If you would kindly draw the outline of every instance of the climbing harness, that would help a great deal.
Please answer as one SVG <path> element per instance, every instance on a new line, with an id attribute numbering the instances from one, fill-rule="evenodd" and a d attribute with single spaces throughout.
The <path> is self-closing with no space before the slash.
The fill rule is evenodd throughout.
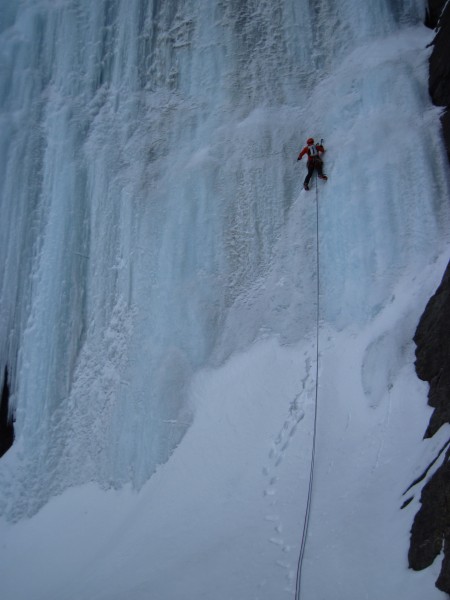
<path id="1" fill-rule="evenodd" d="M 316 291 L 317 295 L 316 310 L 316 366 L 315 389 L 315 403 L 314 414 L 313 437 L 311 454 L 309 483 L 306 508 L 297 570 L 296 583 L 295 600 L 300 600 L 301 594 L 301 583 L 303 562 L 308 531 L 309 526 L 313 484 L 315 459 L 317 424 L 318 402 L 319 366 L 319 329 L 320 307 L 320 266 L 319 243 L 319 217 L 318 188 L 317 177 L 315 178 L 316 200 L 316 252 L 317 274 L 317 287 Z"/>

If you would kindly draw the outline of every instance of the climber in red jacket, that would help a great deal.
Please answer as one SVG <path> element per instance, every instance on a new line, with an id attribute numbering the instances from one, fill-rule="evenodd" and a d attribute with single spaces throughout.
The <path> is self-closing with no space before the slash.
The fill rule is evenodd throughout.
<path id="1" fill-rule="evenodd" d="M 327 176 L 323 172 L 323 162 L 321 156 L 325 151 L 322 143 L 315 144 L 313 138 L 309 138 L 307 141 L 307 145 L 301 151 L 297 160 L 301 160 L 304 155 L 308 155 L 307 167 L 308 171 L 307 175 L 304 181 L 304 189 L 309 191 L 309 183 L 315 169 L 317 169 L 319 179 L 327 180 Z"/>

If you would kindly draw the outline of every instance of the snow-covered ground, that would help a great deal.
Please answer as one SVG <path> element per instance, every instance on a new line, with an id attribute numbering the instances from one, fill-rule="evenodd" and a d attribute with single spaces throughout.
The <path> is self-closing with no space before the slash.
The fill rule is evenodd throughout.
<path id="1" fill-rule="evenodd" d="M 298 559 L 305 518 L 313 446 L 315 463 L 310 519 L 302 572 L 301 597 L 306 600 L 439 600 L 445 596 L 433 587 L 438 564 L 420 574 L 407 570 L 409 530 L 421 490 L 402 512 L 403 492 L 435 454 L 446 431 L 425 442 L 421 439 L 431 410 L 426 405 L 427 386 L 415 377 L 413 335 L 420 315 L 439 282 L 449 257 L 449 171 L 440 136 L 439 111 L 431 106 L 427 91 L 427 61 L 432 33 L 422 26 L 423 2 L 376 0 L 363 8 L 359 1 L 218 3 L 69 0 L 53 4 L 39 0 L 29 3 L 4 2 L 2 9 L 0 88 L 2 92 L 0 156 L 2 219 L 0 253 L 2 273 L 1 360 L 11 368 L 17 442 L 0 461 L 0 593 L 4 600 L 268 600 L 294 597 Z M 295 158 L 308 135 L 325 136 L 327 181 L 308 193 L 300 190 L 305 171 Z M 319 375 L 316 379 L 318 326 Z M 314 442 L 317 385 L 317 435 Z"/>
<path id="2" fill-rule="evenodd" d="M 209 599 L 293 597 L 308 485 L 314 413 L 315 383 L 314 342 L 282 347 L 271 337 L 230 358 L 222 367 L 197 373 L 190 394 L 195 414 L 194 422 L 168 462 L 160 468 L 139 493 L 126 488 L 106 491 L 93 484 L 73 488 L 50 500 L 34 517 L 11 524 L 1 522 L 3 595 L 7 599 L 128 600 L 194 598 Z M 414 378 L 412 336 L 419 309 L 426 302 L 426 289 L 435 287 L 446 263 L 442 256 L 423 277 L 405 277 L 394 290 L 395 298 L 363 330 L 336 332 L 324 325 L 321 331 L 318 422 L 311 519 L 303 566 L 302 597 L 349 599 L 405 598 L 416 600 L 445 598 L 433 585 L 439 564 L 420 574 L 407 570 L 408 533 L 419 497 L 401 512 L 404 491 L 441 447 L 443 438 L 419 442 L 430 410 L 425 405 L 426 385 Z"/>

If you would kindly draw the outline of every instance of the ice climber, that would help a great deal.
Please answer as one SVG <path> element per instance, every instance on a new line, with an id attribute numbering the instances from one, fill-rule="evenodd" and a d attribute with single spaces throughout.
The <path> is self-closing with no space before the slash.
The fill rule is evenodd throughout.
<path id="1" fill-rule="evenodd" d="M 309 183 L 315 169 L 317 170 L 319 179 L 327 180 L 327 176 L 323 172 L 323 162 L 321 156 L 325 151 L 322 142 L 315 144 L 313 138 L 308 138 L 306 146 L 300 152 L 297 160 L 301 160 L 304 155 L 308 154 L 307 167 L 308 171 L 303 185 L 305 190 L 309 190 Z"/>

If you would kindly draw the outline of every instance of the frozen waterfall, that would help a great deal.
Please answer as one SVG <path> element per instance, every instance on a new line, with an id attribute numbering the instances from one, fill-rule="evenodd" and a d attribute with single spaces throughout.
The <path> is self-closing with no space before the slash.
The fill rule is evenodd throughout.
<path id="1" fill-rule="evenodd" d="M 434 250 L 441 219 L 432 203 L 424 214 L 423 199 L 431 185 L 442 192 L 442 175 L 415 176 L 413 166 L 434 152 L 437 125 L 431 131 L 422 114 L 427 92 L 415 63 L 425 70 L 424 57 L 412 43 L 395 63 L 385 57 L 379 39 L 394 32 L 398 21 L 417 21 L 416 1 L 396 15 L 387 2 L 377 2 L 360 18 L 353 2 L 317 7 L 292 3 L 137 2 L 75 2 L 5 4 L 6 24 L 2 36 L 2 240 L 1 244 L 3 359 L 11 371 L 18 444 L 23 445 L 23 485 L 47 490 L 92 477 L 117 484 L 130 478 L 141 484 L 176 445 L 191 417 L 184 393 L 193 370 L 251 342 L 262 328 L 295 340 L 305 334 L 313 301 L 308 233 L 284 262 L 288 277 L 276 297 L 259 292 L 257 310 L 245 311 L 244 335 L 223 327 L 228 314 L 255 300 L 241 299 L 270 269 L 275 240 L 281 236 L 302 175 L 293 166 L 296 152 L 309 131 L 327 134 L 333 183 L 323 194 L 333 200 L 324 214 L 323 249 L 327 313 L 345 325 L 370 313 L 389 293 L 389 287 L 409 260 Z M 422 123 L 408 147 L 387 160 L 420 113 Z M 421 231 L 405 248 L 397 247 L 406 228 Z M 376 282 L 388 263 L 393 280 Z M 363 58 L 357 46 L 373 38 Z M 361 200 L 349 207 L 348 194 Z M 361 158 L 349 165 L 350 152 Z"/>
<path id="2" fill-rule="evenodd" d="M 197 417 L 190 385 L 201 370 L 214 370 L 261 341 L 275 338 L 286 349 L 305 342 L 311 364 L 316 308 L 316 192 L 300 191 L 306 168 L 295 159 L 308 136 L 325 137 L 327 184 L 319 183 L 321 325 L 331 331 L 360 331 L 393 302 L 399 280 L 414 280 L 443 254 L 449 241 L 449 177 L 437 109 L 431 106 L 427 90 L 427 58 L 431 32 L 423 27 L 424 7 L 422 0 L 245 0 L 3 0 L 0 9 L 0 175 L 1 203 L 0 244 L 1 294 L 0 317 L 0 367 L 9 369 L 16 439 L 12 448 L 0 461 L 0 513 L 11 522 L 34 514 L 52 497 L 75 485 L 95 482 L 103 488 L 142 487 L 173 452 Z M 394 371 L 404 360 L 382 338 L 368 349 L 362 383 L 373 407 L 381 402 L 380 382 L 371 381 L 371 368 L 378 369 L 377 350 L 390 356 Z M 397 328 L 399 345 L 409 343 L 412 317 L 407 328 Z"/>

